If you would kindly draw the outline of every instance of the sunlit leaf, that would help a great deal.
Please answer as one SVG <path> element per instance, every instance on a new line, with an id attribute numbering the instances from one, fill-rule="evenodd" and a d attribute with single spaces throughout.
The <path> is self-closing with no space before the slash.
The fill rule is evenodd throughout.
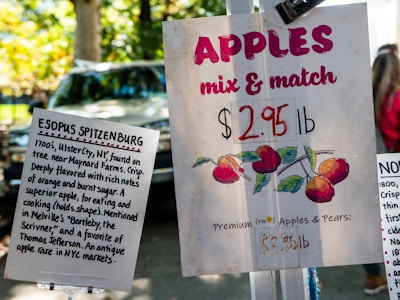
<path id="1" fill-rule="evenodd" d="M 212 160 L 210 158 L 200 157 L 196 160 L 196 161 L 194 165 L 191 167 L 196 167 L 208 162 Z"/>
<path id="2" fill-rule="evenodd" d="M 281 157 L 281 162 L 282 164 L 286 164 L 292 162 L 297 156 L 297 147 L 285 147 L 276 150 Z"/>
<path id="3" fill-rule="evenodd" d="M 266 186 L 270 181 L 271 177 L 270 173 L 263 174 L 259 173 L 257 173 L 256 180 L 256 182 L 254 186 L 253 193 L 254 194 L 261 192 L 262 188 Z"/>
<path id="4" fill-rule="evenodd" d="M 281 181 L 278 186 L 277 185 L 276 191 L 281 192 L 285 192 L 296 193 L 301 187 L 304 182 L 304 178 L 298 175 L 293 175 L 281 180 Z"/>
<path id="5" fill-rule="evenodd" d="M 236 156 L 244 162 L 251 162 L 260 161 L 261 159 L 257 154 L 256 152 L 252 151 L 244 151 L 240 153 L 236 155 Z"/>
<path id="6" fill-rule="evenodd" d="M 303 148 L 305 148 L 306 154 L 310 163 L 311 169 L 312 171 L 316 171 L 315 170 L 317 159 L 316 154 L 314 152 L 310 147 L 306 146 Z"/>

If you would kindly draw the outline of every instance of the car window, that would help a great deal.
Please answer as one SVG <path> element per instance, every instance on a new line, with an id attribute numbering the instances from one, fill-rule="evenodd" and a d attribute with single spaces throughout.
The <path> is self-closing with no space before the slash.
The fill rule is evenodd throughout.
<path id="1" fill-rule="evenodd" d="M 90 71 L 79 73 L 70 73 L 64 78 L 50 100 L 49 106 L 54 107 L 66 105 L 92 103 L 98 101 L 116 99 L 138 99 L 147 98 L 159 94 L 166 94 L 166 87 L 164 66 L 161 65 L 157 66 L 127 67 L 119 69 L 112 69 L 104 71 Z"/>

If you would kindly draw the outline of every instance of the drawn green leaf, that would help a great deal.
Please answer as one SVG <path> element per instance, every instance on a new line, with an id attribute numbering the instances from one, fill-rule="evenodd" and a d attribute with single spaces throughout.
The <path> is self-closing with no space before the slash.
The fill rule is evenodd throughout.
<path id="1" fill-rule="evenodd" d="M 281 162 L 282 164 L 286 164 L 291 162 L 294 161 L 297 156 L 297 147 L 285 147 L 276 150 L 281 157 L 282 161 Z"/>
<path id="2" fill-rule="evenodd" d="M 257 173 L 256 178 L 256 182 L 254 186 L 253 193 L 254 194 L 261 192 L 262 188 L 266 186 L 270 181 L 271 177 L 270 173 L 262 174 L 261 173 Z"/>
<path id="3" fill-rule="evenodd" d="M 196 167 L 208 162 L 212 160 L 210 158 L 200 157 L 196 160 L 196 161 L 194 165 L 191 167 Z"/>
<path id="4" fill-rule="evenodd" d="M 311 169 L 314 173 L 315 171 L 315 170 L 317 159 L 315 152 L 309 147 L 307 146 L 305 146 L 305 151 L 311 166 Z"/>
<path id="5" fill-rule="evenodd" d="M 276 191 L 281 192 L 285 192 L 296 193 L 301 187 L 304 182 L 304 178 L 298 175 L 293 175 L 281 180 L 281 181 L 278 186 L 277 185 Z"/>
<path id="6" fill-rule="evenodd" d="M 236 156 L 244 162 L 251 162 L 260 161 L 261 159 L 257 154 L 256 152 L 252 151 L 244 151 L 240 153 L 236 155 Z"/>

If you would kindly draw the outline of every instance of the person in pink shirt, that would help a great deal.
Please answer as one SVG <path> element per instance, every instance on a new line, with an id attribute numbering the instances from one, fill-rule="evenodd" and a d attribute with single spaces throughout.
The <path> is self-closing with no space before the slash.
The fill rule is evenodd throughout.
<path id="1" fill-rule="evenodd" d="M 398 56 L 398 52 L 397 45 L 393 44 L 388 44 L 379 48 L 378 55 L 375 59 L 372 66 L 372 78 L 373 96 L 375 117 L 376 131 L 377 153 L 396 152 L 400 150 L 400 62 Z M 366 274 L 366 278 L 364 292 L 369 295 L 375 295 L 387 289 L 387 281 L 386 276 L 381 273 L 381 264 L 377 263 L 363 265 Z"/>
<path id="2" fill-rule="evenodd" d="M 373 93 L 376 125 L 379 129 L 377 133 L 381 135 L 386 149 L 378 149 L 378 152 L 400 152 L 400 63 L 398 58 L 396 45 L 386 45 L 381 47 L 375 60 L 372 67 L 372 73 Z"/>

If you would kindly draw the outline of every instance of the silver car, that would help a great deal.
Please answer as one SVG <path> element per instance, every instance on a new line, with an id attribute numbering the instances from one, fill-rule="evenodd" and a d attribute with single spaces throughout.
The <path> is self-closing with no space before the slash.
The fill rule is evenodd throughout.
<path id="1" fill-rule="evenodd" d="M 159 192 L 165 194 L 166 187 L 173 194 L 173 173 L 171 149 L 168 106 L 166 91 L 164 65 L 162 61 L 117 63 L 98 63 L 72 69 L 63 79 L 58 87 L 49 99 L 48 109 L 54 111 L 90 118 L 100 119 L 159 130 L 160 137 L 151 185 L 150 194 Z M 9 141 L 8 149 L 11 164 L 3 170 L 8 193 L 17 193 L 21 179 L 22 169 L 29 133 L 29 125 L 25 127 L 11 128 L 8 137 Z M 42 106 L 42 103 L 34 103 L 38 106 Z"/>

